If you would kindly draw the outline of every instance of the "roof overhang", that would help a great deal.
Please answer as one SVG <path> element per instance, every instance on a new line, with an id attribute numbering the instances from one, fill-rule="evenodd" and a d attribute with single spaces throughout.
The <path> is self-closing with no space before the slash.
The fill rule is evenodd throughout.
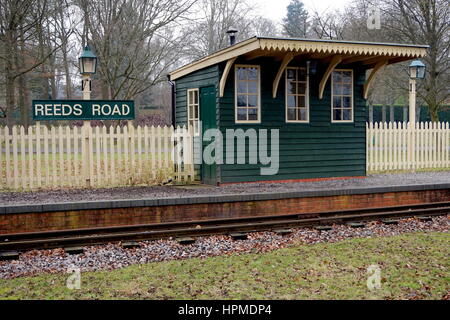
<path id="1" fill-rule="evenodd" d="M 297 56 L 304 56 L 309 59 L 327 60 L 331 60 L 333 56 L 338 55 L 342 58 L 341 63 L 346 64 L 361 62 L 369 69 L 374 68 L 382 61 L 386 65 L 419 58 L 425 56 L 429 47 L 424 45 L 399 44 L 328 40 L 297 39 L 261 37 L 254 37 L 247 40 L 240 42 L 180 68 L 170 73 L 171 80 L 175 80 L 196 71 L 218 63 L 230 60 L 240 56 L 244 56 L 249 60 L 262 56 L 273 56 L 282 60 L 286 53 L 293 53 Z"/>

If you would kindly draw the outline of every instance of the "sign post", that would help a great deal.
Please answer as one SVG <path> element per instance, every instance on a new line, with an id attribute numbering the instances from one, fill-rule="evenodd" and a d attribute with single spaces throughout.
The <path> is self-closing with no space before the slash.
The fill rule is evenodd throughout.
<path id="1" fill-rule="evenodd" d="M 87 188 L 91 187 L 90 173 L 90 169 L 91 165 L 90 158 L 91 156 L 89 143 L 90 133 L 91 129 L 89 120 L 84 120 L 82 129 L 84 138 L 82 143 L 83 165 L 83 174 L 85 178 Z M 89 74 L 83 74 L 82 84 L 83 94 L 83 100 L 91 100 L 91 80 Z"/>

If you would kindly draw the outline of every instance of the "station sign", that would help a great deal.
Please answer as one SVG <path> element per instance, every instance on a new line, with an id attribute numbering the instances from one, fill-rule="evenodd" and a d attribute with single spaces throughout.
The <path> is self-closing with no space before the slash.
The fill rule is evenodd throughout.
<path id="1" fill-rule="evenodd" d="M 130 100 L 33 100 L 32 109 L 33 120 L 38 121 L 67 120 L 131 120 L 135 119 L 135 110 L 134 101 Z"/>

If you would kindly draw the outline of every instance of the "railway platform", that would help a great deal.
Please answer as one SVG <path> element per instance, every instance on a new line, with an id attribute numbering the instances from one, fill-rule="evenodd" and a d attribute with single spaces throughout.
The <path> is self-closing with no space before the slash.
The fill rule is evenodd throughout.
<path id="1" fill-rule="evenodd" d="M 291 215 L 298 215 L 303 218 L 319 217 L 323 214 L 338 211 L 439 203 L 450 202 L 450 172 L 440 172 L 370 176 L 362 179 L 308 181 L 291 183 L 249 184 L 232 185 L 219 187 L 201 186 L 175 186 L 141 187 L 95 190 L 53 191 L 20 194 L 12 193 L 0 193 L 0 235 L 19 233 L 68 230 L 154 224 L 197 222 L 212 220 Z M 96 195 L 98 200 L 92 200 Z"/>

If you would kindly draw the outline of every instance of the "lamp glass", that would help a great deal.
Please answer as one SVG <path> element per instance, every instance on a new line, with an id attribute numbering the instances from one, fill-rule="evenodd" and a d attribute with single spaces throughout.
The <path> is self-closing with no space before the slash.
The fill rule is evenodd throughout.
<path id="1" fill-rule="evenodd" d="M 410 64 L 409 69 L 410 78 L 413 79 L 423 79 L 425 78 L 426 68 L 424 64 L 419 60 L 415 60 Z"/>
<path id="2" fill-rule="evenodd" d="M 79 59 L 80 66 L 80 70 L 82 74 L 95 74 L 96 72 L 96 58 L 88 58 L 84 57 Z"/>
<path id="3" fill-rule="evenodd" d="M 425 67 L 418 67 L 417 70 L 417 78 L 420 79 L 424 79 L 425 77 Z"/>
<path id="4" fill-rule="evenodd" d="M 96 55 L 92 52 L 88 45 L 86 46 L 84 50 L 82 55 L 79 58 L 79 65 L 81 74 L 96 74 L 97 59 Z"/>

